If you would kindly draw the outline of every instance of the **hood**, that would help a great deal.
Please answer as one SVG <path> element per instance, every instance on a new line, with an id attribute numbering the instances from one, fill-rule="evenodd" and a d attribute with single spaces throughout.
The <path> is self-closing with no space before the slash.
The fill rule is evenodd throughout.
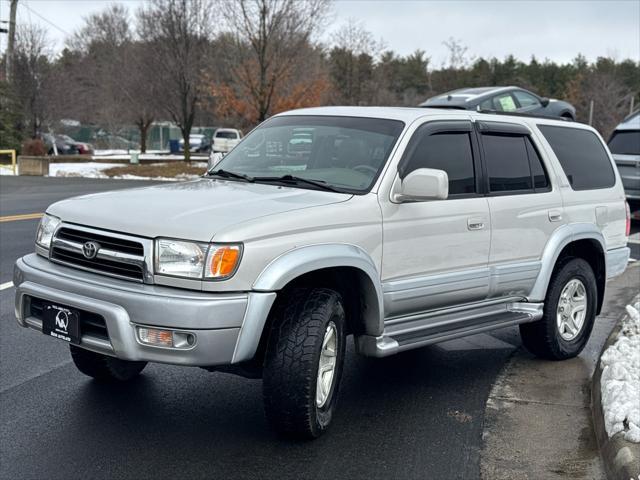
<path id="1" fill-rule="evenodd" d="M 262 184 L 255 184 L 215 179 L 201 179 L 194 181 L 123 190 L 79 196 L 55 203 L 47 209 L 47 213 L 57 216 L 66 222 L 146 237 L 169 237 L 207 242 L 213 238 L 216 232 L 236 224 L 270 215 L 349 200 L 353 195 L 338 193 Z"/>

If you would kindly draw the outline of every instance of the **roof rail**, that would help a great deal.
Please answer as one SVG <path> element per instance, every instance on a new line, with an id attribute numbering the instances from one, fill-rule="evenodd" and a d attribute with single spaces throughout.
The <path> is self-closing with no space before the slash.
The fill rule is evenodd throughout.
<path id="1" fill-rule="evenodd" d="M 508 112 L 493 110 L 484 109 L 482 110 L 476 110 L 478 113 L 500 115 L 504 115 L 521 117 L 546 119 L 559 120 L 568 122 L 572 122 L 572 120 L 568 118 L 560 116 L 549 116 L 539 115 L 517 112 Z"/>

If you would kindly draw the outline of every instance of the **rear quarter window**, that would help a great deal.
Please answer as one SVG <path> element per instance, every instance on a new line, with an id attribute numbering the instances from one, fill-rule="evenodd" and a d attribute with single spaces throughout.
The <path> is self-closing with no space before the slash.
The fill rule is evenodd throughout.
<path id="1" fill-rule="evenodd" d="M 567 177 L 573 190 L 583 190 L 609 188 L 615 185 L 615 175 L 610 161 L 604 146 L 597 136 L 591 131 L 582 129 L 545 125 L 538 125 L 539 129 L 553 150 Z"/>
<path id="2" fill-rule="evenodd" d="M 615 131 L 608 144 L 610 150 L 613 154 L 628 155 L 640 155 L 640 130 L 620 130 Z"/>

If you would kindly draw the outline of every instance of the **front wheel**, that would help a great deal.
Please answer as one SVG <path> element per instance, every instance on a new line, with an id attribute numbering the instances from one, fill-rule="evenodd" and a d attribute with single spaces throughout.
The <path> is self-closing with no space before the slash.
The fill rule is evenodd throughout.
<path id="1" fill-rule="evenodd" d="M 553 360 L 563 360 L 577 356 L 585 346 L 588 341 L 596 315 L 597 303 L 597 284 L 592 268 L 585 260 L 578 258 L 566 258 L 556 269 L 551 279 L 545 300 L 542 320 L 520 325 L 520 332 L 524 346 L 532 353 L 540 357 Z"/>
<path id="2" fill-rule="evenodd" d="M 323 288 L 299 288 L 284 295 L 275 311 L 266 353 L 263 375 L 263 387 L 266 417 L 275 430 L 285 436 L 310 439 L 319 437 L 329 426 L 335 409 L 345 354 L 345 314 L 340 295 L 335 291 Z"/>

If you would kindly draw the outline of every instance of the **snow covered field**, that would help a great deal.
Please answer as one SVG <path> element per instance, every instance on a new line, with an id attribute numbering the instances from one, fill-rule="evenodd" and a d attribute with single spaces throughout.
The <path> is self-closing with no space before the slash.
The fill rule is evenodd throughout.
<path id="1" fill-rule="evenodd" d="M 126 165 L 115 163 L 106 163 L 88 162 L 86 163 L 51 163 L 49 166 L 49 176 L 66 177 L 101 178 L 127 179 L 132 180 L 142 180 L 151 179 L 165 181 L 181 181 L 194 179 L 198 178 L 198 175 L 179 174 L 174 177 L 163 177 L 159 176 L 151 177 L 147 177 L 127 174 L 112 176 L 107 176 L 103 171 L 115 167 L 123 167 Z M 207 162 L 193 162 L 192 166 L 203 168 L 207 167 Z"/>
<path id="2" fill-rule="evenodd" d="M 149 161 L 147 160 L 166 161 L 184 161 L 184 154 L 171 154 L 167 151 L 157 150 L 149 150 L 144 154 L 139 154 L 139 160 Z M 96 150 L 91 158 L 94 160 L 98 159 L 103 160 L 107 159 L 120 160 L 125 160 L 129 161 L 132 153 L 139 153 L 139 151 L 115 150 Z M 192 152 L 191 157 L 195 159 L 206 159 L 209 154 L 200 154 Z"/>
<path id="3" fill-rule="evenodd" d="M 640 443 L 640 300 L 633 306 L 627 306 L 627 316 L 623 321 L 621 330 L 615 343 L 606 349 L 601 358 L 601 365 L 603 369 L 601 379 L 602 404 L 607 434 L 611 437 L 619 432 L 624 432 L 624 438 L 631 442 Z"/>
<path id="4" fill-rule="evenodd" d="M 102 171 L 110 168 L 122 166 L 121 164 L 113 163 L 105 163 L 89 162 L 87 163 L 50 163 L 49 168 L 49 176 L 66 177 L 104 178 L 109 178 Z"/>

